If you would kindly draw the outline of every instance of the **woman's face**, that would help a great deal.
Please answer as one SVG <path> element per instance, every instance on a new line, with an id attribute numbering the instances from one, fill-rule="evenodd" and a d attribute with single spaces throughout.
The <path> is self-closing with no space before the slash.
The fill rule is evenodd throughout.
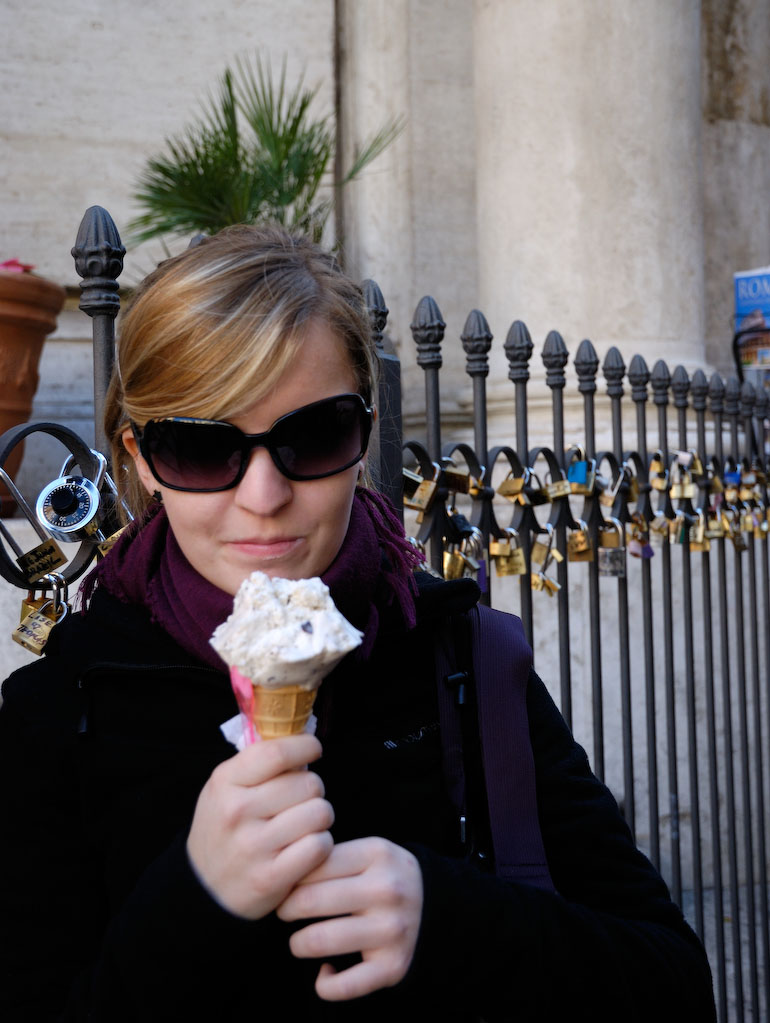
<path id="1" fill-rule="evenodd" d="M 291 481 L 279 472 L 266 448 L 258 447 L 252 453 L 245 475 L 234 489 L 212 493 L 194 493 L 167 489 L 154 478 L 129 428 L 123 435 L 124 444 L 134 459 L 143 484 L 150 493 L 159 489 L 175 537 L 190 564 L 213 585 L 234 595 L 244 578 L 257 569 L 271 576 L 298 579 L 321 575 L 335 559 L 347 531 L 355 488 L 364 460 L 333 476 L 318 480 Z M 342 344 L 325 324 L 313 323 L 294 363 L 280 379 L 275 388 L 243 415 L 229 420 L 247 434 L 266 432 L 276 419 L 302 406 L 358 388 Z"/>

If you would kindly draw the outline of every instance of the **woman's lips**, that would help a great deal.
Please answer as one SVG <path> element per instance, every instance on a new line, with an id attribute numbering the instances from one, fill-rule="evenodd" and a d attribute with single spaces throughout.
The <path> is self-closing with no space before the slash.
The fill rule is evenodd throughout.
<path id="1" fill-rule="evenodd" d="M 271 560 L 281 558 L 292 552 L 303 542 L 301 537 L 268 539 L 250 538 L 231 541 L 229 546 L 248 557 L 263 560 Z"/>

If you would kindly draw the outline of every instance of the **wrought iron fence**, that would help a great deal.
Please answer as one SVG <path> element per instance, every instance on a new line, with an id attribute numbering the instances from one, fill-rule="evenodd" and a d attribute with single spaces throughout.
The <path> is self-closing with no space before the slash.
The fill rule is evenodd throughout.
<path id="1" fill-rule="evenodd" d="M 567 347 L 558 332 L 549 333 L 541 353 L 551 400 L 550 429 L 529 415 L 528 388 L 534 347 L 525 324 L 514 322 L 505 341 L 515 439 L 489 447 L 486 385 L 492 336 L 483 314 L 473 310 L 460 337 L 473 390 L 472 424 L 465 435 L 442 440 L 440 382 L 445 324 L 432 297 L 419 302 L 411 328 L 425 380 L 425 429 L 418 439 L 403 438 L 399 361 L 384 341 L 388 311 L 377 284 L 367 281 L 364 290 L 382 363 L 377 457 L 381 488 L 405 514 L 405 524 L 437 573 L 477 575 L 486 602 L 521 614 L 539 669 L 597 772 L 615 792 L 634 836 L 660 870 L 710 952 L 720 1021 L 760 1021 L 770 1012 L 770 939 L 768 917 L 767 792 L 770 757 L 770 589 L 767 421 L 770 401 L 750 385 L 656 363 L 651 372 L 639 354 L 626 366 L 617 348 L 609 349 L 601 368 L 606 394 L 599 392 L 599 361 L 591 341 L 582 341 L 575 354 L 578 420 L 567 424 Z M 74 252 L 83 283 L 82 307 L 94 320 L 95 407 L 99 418 L 111 364 L 117 285 L 124 250 L 108 213 L 95 206 L 85 214 Z M 75 559 L 61 573 L 64 583 L 79 576 L 95 552 L 92 537 L 85 538 Z M 0 566 L 5 581 L 24 588 L 30 581 L 5 558 Z M 38 425 L 4 434 L 5 451 Z M 73 435 L 70 446 L 76 461 L 81 456 Z"/>
<path id="2" fill-rule="evenodd" d="M 609 350 L 601 367 L 607 394 L 599 394 L 599 360 L 591 341 L 583 340 L 573 358 L 582 417 L 578 442 L 565 440 L 566 344 L 555 330 L 548 334 L 541 354 L 551 403 L 550 438 L 532 437 L 527 390 L 534 347 L 525 324 L 514 322 L 505 341 L 516 442 L 489 447 L 486 384 L 492 335 L 480 311 L 471 312 L 460 337 L 473 390 L 472 437 L 442 439 L 439 383 L 445 326 L 436 302 L 428 296 L 418 304 L 411 328 L 425 382 L 425 435 L 401 443 L 400 390 L 394 356 L 387 353 L 380 393 L 383 489 L 400 505 L 402 492 L 408 530 L 439 574 L 477 576 L 486 602 L 520 613 L 540 667 L 566 719 L 590 753 L 594 770 L 614 789 L 631 830 L 659 869 L 710 952 L 720 1020 L 765 1020 L 770 1004 L 770 936 L 768 932 L 767 771 L 770 736 L 770 606 L 767 420 L 770 402 L 750 384 L 656 363 L 651 372 L 639 354 L 626 365 L 617 347 Z M 378 286 L 369 280 L 364 287 L 374 333 L 381 348 L 388 312 Z"/>

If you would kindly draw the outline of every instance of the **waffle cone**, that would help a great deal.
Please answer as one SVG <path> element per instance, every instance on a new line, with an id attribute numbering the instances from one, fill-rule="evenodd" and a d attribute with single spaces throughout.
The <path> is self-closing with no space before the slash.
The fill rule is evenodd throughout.
<path id="1" fill-rule="evenodd" d="M 317 690 L 309 690 L 297 685 L 276 688 L 254 687 L 253 721 L 258 734 L 264 739 L 274 738 L 303 733 L 308 720 L 311 714 Z"/>

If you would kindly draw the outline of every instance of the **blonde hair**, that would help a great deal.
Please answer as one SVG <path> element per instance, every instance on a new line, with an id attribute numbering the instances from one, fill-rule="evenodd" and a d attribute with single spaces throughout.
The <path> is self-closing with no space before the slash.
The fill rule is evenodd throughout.
<path id="1" fill-rule="evenodd" d="M 377 360 L 361 290 L 341 270 L 335 258 L 305 237 L 292 235 L 281 227 L 239 225 L 202 240 L 181 254 L 160 264 L 139 286 L 122 321 L 114 371 L 105 403 L 105 431 L 110 442 L 113 470 L 120 495 L 135 516 L 142 513 L 150 500 L 122 443 L 121 434 L 131 421 L 142 427 L 148 420 L 173 415 L 218 419 L 237 417 L 269 393 L 300 351 L 310 322 L 324 323 L 339 338 L 349 358 L 359 392 L 370 402 L 375 386 Z"/>

